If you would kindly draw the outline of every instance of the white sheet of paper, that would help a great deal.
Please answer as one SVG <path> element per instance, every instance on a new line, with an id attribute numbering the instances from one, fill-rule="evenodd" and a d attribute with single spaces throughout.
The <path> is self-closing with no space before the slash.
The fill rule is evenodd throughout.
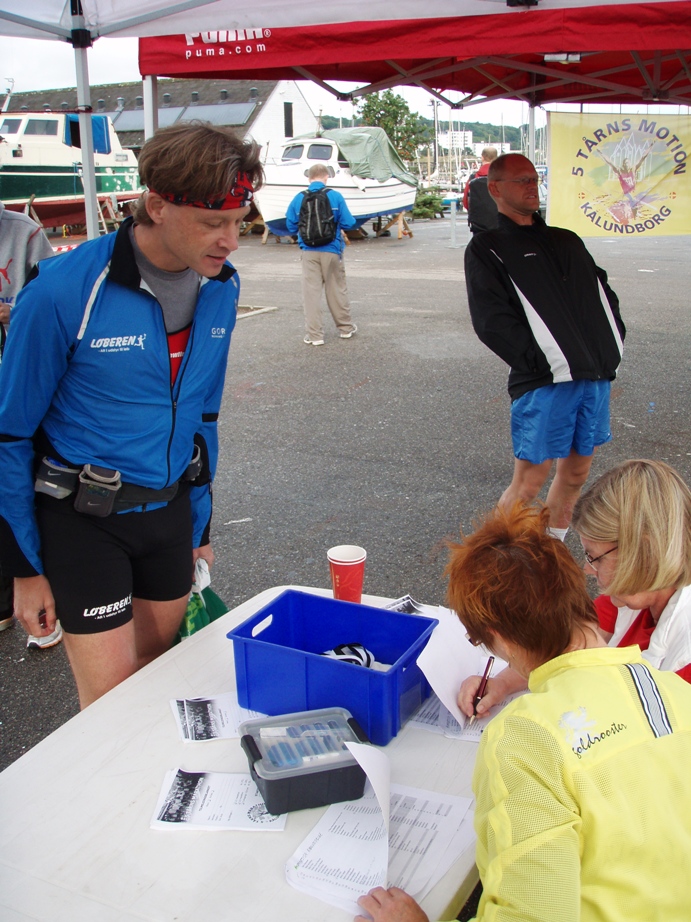
<path id="1" fill-rule="evenodd" d="M 471 675 L 482 674 L 487 662 L 487 654 L 482 648 L 473 646 L 465 636 L 465 629 L 456 615 L 448 609 L 440 606 L 437 611 L 438 624 L 435 628 L 427 644 L 416 660 L 441 702 L 459 724 L 464 725 L 466 718 L 460 710 L 457 703 L 457 695 L 463 680 Z M 497 658 L 494 664 L 493 675 L 502 670 L 507 663 Z"/>
<path id="2" fill-rule="evenodd" d="M 471 803 L 470 799 L 438 794 L 398 785 L 391 785 L 389 837 L 386 841 L 384 818 L 372 786 L 368 784 L 361 800 L 331 806 L 286 864 L 286 880 L 295 888 L 355 915 L 359 913 L 357 898 L 377 886 L 400 886 L 417 898 L 423 898 L 473 840 L 472 826 L 463 825 Z"/>
<path id="3" fill-rule="evenodd" d="M 383 817 L 386 831 L 388 836 L 389 826 L 390 792 L 390 762 L 387 756 L 383 751 L 372 746 L 360 743 L 346 742 L 346 747 L 357 760 L 365 772 L 377 798 Z"/>
<path id="4" fill-rule="evenodd" d="M 151 822 L 151 828 L 168 829 L 269 831 L 280 831 L 284 829 L 287 815 L 274 816 L 267 811 L 258 789 L 249 774 L 208 772 L 187 772 L 179 768 L 166 773 L 164 781 Z"/>
<path id="5" fill-rule="evenodd" d="M 211 696 L 197 697 L 189 699 L 174 699 L 170 702 L 180 737 L 186 742 L 195 742 L 219 739 L 237 738 L 239 734 L 239 725 L 246 720 L 261 716 L 258 712 L 239 707 L 235 691 Z"/>
<path id="6" fill-rule="evenodd" d="M 434 732 L 440 733 L 450 738 L 473 742 L 479 742 L 482 734 L 492 718 L 498 713 L 511 701 L 528 692 L 518 692 L 508 696 L 503 703 L 492 708 L 484 718 L 477 718 L 471 725 L 469 718 L 462 714 L 463 721 L 461 725 L 434 693 L 425 701 L 421 707 L 410 719 L 410 724 Z"/>

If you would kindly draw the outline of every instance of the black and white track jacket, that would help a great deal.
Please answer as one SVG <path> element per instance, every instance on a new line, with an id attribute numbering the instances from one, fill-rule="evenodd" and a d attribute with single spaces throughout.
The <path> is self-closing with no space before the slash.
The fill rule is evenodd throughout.
<path id="1" fill-rule="evenodd" d="M 597 266 L 578 235 L 566 229 L 547 226 L 536 212 L 532 226 L 522 226 L 500 213 L 498 229 L 475 234 L 466 249 L 465 268 L 469 307 L 474 328 L 480 340 L 511 367 L 507 389 L 512 399 L 544 385 L 582 379 L 593 380 L 614 380 L 622 356 L 625 327 L 620 315 L 618 298 L 607 282 L 607 274 Z"/>

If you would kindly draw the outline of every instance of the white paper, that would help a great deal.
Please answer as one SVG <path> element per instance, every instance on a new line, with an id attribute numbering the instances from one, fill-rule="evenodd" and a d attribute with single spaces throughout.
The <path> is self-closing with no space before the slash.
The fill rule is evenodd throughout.
<path id="1" fill-rule="evenodd" d="M 448 795 L 443 795 L 388 783 L 388 759 L 384 753 L 371 747 L 348 743 L 348 747 L 369 775 L 364 797 L 357 801 L 331 805 L 286 864 L 286 878 L 292 886 L 352 914 L 358 914 L 357 898 L 377 886 L 400 886 L 419 899 L 425 896 L 473 840 L 473 831 L 463 823 L 472 800 Z"/>
<path id="2" fill-rule="evenodd" d="M 472 826 L 462 825 L 471 804 L 470 799 L 438 794 L 392 784 L 390 799 L 390 824 L 388 844 L 388 869 L 385 855 L 381 858 L 381 845 L 385 832 L 384 819 L 372 787 L 368 785 L 363 798 L 358 801 L 332 805 L 286 864 L 286 878 L 292 886 L 355 915 L 359 913 L 357 898 L 377 886 L 400 886 L 419 900 L 426 895 L 473 840 Z"/>
<path id="3" fill-rule="evenodd" d="M 369 745 L 347 741 L 345 745 L 358 762 L 366 774 L 369 782 L 377 798 L 384 822 L 385 829 L 388 836 L 389 826 L 390 774 L 390 762 L 386 754 L 381 750 Z"/>
<path id="4" fill-rule="evenodd" d="M 486 666 L 488 655 L 484 648 L 473 646 L 467 639 L 465 629 L 456 615 L 447 608 L 439 607 L 436 616 L 439 621 L 424 649 L 417 658 L 417 662 L 439 699 L 460 725 L 464 726 L 467 719 L 458 706 L 457 697 L 462 682 L 471 675 L 482 675 Z M 496 657 L 493 670 L 495 675 L 508 664 Z"/>
<path id="5" fill-rule="evenodd" d="M 459 722 L 441 702 L 434 692 L 424 703 L 420 708 L 410 719 L 410 725 L 442 734 L 450 738 L 473 742 L 479 742 L 482 734 L 492 718 L 497 714 L 511 701 L 527 692 L 522 691 L 510 695 L 499 705 L 493 707 L 483 718 L 476 718 L 471 725 L 470 719 L 460 712 L 464 723 Z"/>
<path id="6" fill-rule="evenodd" d="M 287 815 L 274 816 L 267 811 L 260 793 L 250 775 L 212 772 L 189 772 L 179 769 L 167 771 L 150 826 L 154 828 L 203 830 L 283 831 Z"/>
<path id="7" fill-rule="evenodd" d="M 388 604 L 384 607 L 388 610 L 409 614 L 414 614 L 432 618 L 438 618 L 437 607 L 420 603 L 415 600 L 408 594 Z"/>
<path id="8" fill-rule="evenodd" d="M 257 712 L 240 707 L 237 701 L 236 692 L 213 696 L 199 697 L 188 699 L 172 699 L 171 705 L 180 736 L 185 742 L 235 738 L 239 738 L 239 725 L 247 720 L 262 716 Z"/>

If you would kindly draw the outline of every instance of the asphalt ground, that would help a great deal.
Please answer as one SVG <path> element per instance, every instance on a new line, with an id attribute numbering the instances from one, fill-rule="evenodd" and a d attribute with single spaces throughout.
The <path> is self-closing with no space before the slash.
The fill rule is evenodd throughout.
<path id="1" fill-rule="evenodd" d="M 272 585 L 328 586 L 327 548 L 350 542 L 367 548 L 365 592 L 394 597 L 407 593 L 426 604 L 444 602 L 445 540 L 471 527 L 475 516 L 493 506 L 512 473 L 506 366 L 477 341 L 468 316 L 462 256 L 469 232 L 459 218 L 456 248 L 451 248 L 449 218 L 412 223 L 413 238 L 369 237 L 347 247 L 346 268 L 357 335 L 346 341 L 339 340 L 325 307 L 326 343 L 322 348 L 303 345 L 299 249 L 286 242 L 261 244 L 260 237 L 245 237 L 233 259 L 242 277 L 241 304 L 277 309 L 240 318 L 234 331 L 220 428 L 221 453 L 215 488 L 213 588 L 231 607 Z M 597 453 L 591 477 L 629 457 L 650 457 L 669 461 L 691 484 L 691 404 L 689 397 L 691 314 L 689 310 L 691 237 L 614 239 L 592 238 L 585 242 L 619 294 L 628 331 L 625 356 L 612 395 L 612 441 Z M 0 634 L 0 770 L 78 712 L 77 697 L 62 645 L 47 651 L 26 651 L 23 631 L 17 626 Z M 567 544 L 581 560 L 578 540 L 569 534 Z"/>

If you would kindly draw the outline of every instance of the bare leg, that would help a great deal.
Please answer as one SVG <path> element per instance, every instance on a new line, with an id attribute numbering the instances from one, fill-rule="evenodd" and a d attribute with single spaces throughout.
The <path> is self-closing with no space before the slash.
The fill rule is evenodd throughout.
<path id="1" fill-rule="evenodd" d="M 106 632 L 95 634 L 72 634 L 65 632 L 63 638 L 64 644 L 77 686 L 81 710 L 85 708 L 136 671 L 136 664 L 133 622 Z"/>
<path id="2" fill-rule="evenodd" d="M 502 495 L 497 505 L 510 510 L 518 501 L 528 504 L 535 500 L 549 475 L 553 462 L 550 458 L 541 464 L 537 465 L 525 460 L 515 458 L 514 463 L 514 472 L 512 482 Z"/>
<path id="3" fill-rule="evenodd" d="M 184 615 L 188 595 L 177 600 L 162 602 L 154 602 L 138 599 L 133 599 L 133 620 L 123 626 L 98 634 L 64 634 L 64 643 L 77 686 L 82 710 L 170 647 Z"/>
<path id="4" fill-rule="evenodd" d="M 133 599 L 133 603 L 137 668 L 140 668 L 150 662 L 170 648 L 184 616 L 189 596 L 186 595 L 176 600 L 161 602 L 155 602 L 139 599 Z"/>
<path id="5" fill-rule="evenodd" d="M 550 525 L 557 528 L 567 528 L 571 521 L 574 506 L 588 477 L 594 455 L 588 456 L 582 456 L 572 450 L 568 457 L 557 459 L 555 475 L 547 495 L 546 503 L 550 511 Z"/>

